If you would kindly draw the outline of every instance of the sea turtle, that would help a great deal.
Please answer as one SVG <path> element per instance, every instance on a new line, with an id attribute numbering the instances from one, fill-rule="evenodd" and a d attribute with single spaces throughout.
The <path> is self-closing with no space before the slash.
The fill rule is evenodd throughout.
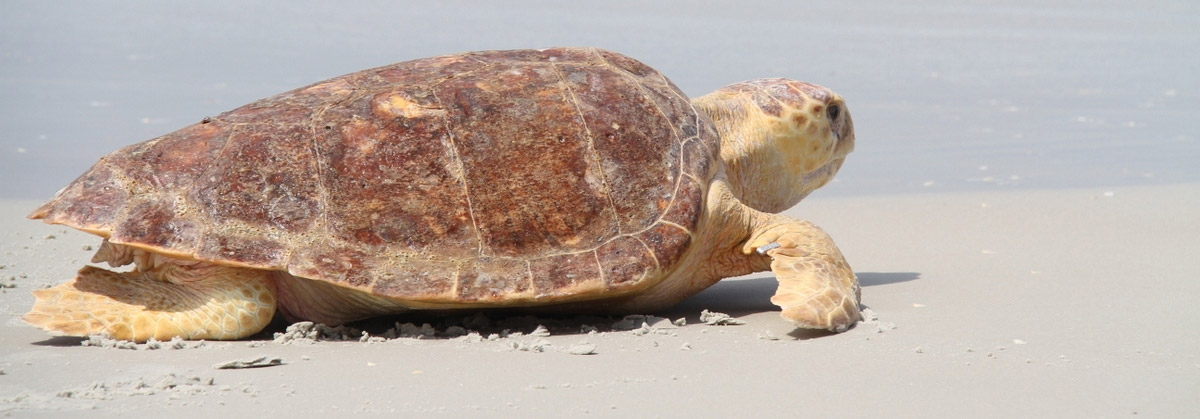
<path id="1" fill-rule="evenodd" d="M 37 301 L 23 320 L 54 333 L 78 336 L 103 333 L 119 339 L 239 339 L 261 331 L 278 311 L 286 319 L 334 324 L 411 310 L 531 307 L 594 312 L 646 312 L 666 308 L 727 277 L 772 269 L 780 290 L 771 300 L 796 327 L 843 331 L 859 318 L 859 289 L 855 275 L 831 239 L 815 225 L 779 214 L 831 179 L 855 144 L 852 123 L 842 98 L 824 87 L 785 79 L 761 79 L 734 84 L 692 101 L 660 73 L 629 57 L 597 48 L 559 48 L 540 50 L 483 51 L 414 60 L 357 72 L 264 99 L 108 155 L 29 216 L 104 237 L 92 262 L 136 266 L 122 273 L 88 265 L 66 284 L 34 292 Z"/>

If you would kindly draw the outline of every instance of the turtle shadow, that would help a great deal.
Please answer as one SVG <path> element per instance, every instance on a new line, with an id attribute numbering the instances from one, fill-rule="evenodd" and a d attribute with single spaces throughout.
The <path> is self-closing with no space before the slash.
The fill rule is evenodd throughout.
<path id="1" fill-rule="evenodd" d="M 88 338 L 69 336 L 56 336 L 44 340 L 30 343 L 31 345 L 49 347 L 78 347 Z"/>
<path id="2" fill-rule="evenodd" d="M 769 300 L 778 287 L 778 283 L 774 277 L 762 277 L 758 278 L 728 280 L 721 281 L 667 310 L 666 314 L 695 316 L 698 321 L 698 313 L 704 310 L 719 311 L 735 317 L 740 317 L 752 314 L 779 310 Z"/>
<path id="3" fill-rule="evenodd" d="M 860 286 L 866 287 L 892 284 L 912 281 L 920 279 L 920 273 L 914 272 L 856 272 L 859 280 Z"/>
<path id="4" fill-rule="evenodd" d="M 779 284 L 774 276 L 721 281 L 714 285 L 668 310 L 666 315 L 687 313 L 694 314 L 704 309 L 723 312 L 738 318 L 757 314 L 778 312 L 779 308 L 770 302 Z M 856 272 L 861 287 L 869 287 L 914 281 L 920 278 L 920 272 Z M 815 339 L 838 335 L 839 333 L 826 330 L 795 328 L 786 335 L 797 340 Z M 863 308 L 869 308 L 864 304 L 859 304 Z"/>
<path id="5" fill-rule="evenodd" d="M 502 309 L 447 311 L 416 311 L 402 314 L 376 317 L 356 321 L 335 327 L 321 327 L 326 335 L 319 340 L 330 341 L 359 340 L 365 331 L 366 337 L 381 337 L 385 339 L 406 338 L 445 340 L 461 338 L 469 334 L 477 334 L 483 338 L 537 336 L 539 327 L 554 335 L 582 335 L 595 331 L 599 332 L 620 331 L 611 326 L 621 320 L 622 316 L 570 314 L 533 313 L 516 308 Z M 246 339 L 251 340 L 272 340 L 277 333 L 285 333 L 294 323 L 282 319 L 278 314 L 265 329 Z M 341 336 L 328 336 L 332 333 Z"/>
<path id="6" fill-rule="evenodd" d="M 738 317 L 765 312 L 774 312 L 780 309 L 769 301 L 776 291 L 778 284 L 775 277 L 768 277 L 728 280 L 719 282 L 668 310 L 667 313 L 693 313 L 705 309 L 724 312 L 733 316 Z M 915 272 L 856 272 L 861 287 L 869 287 L 913 281 L 920 278 L 920 274 Z"/>
<path id="7" fill-rule="evenodd" d="M 392 336 L 415 337 L 426 339 L 455 339 L 470 333 L 477 333 L 482 337 L 493 335 L 504 337 L 537 334 L 540 327 L 555 335 L 583 335 L 593 332 L 615 332 L 626 331 L 620 325 L 624 315 L 563 314 L 513 309 L 501 309 L 458 311 L 418 311 L 392 316 L 377 317 L 349 323 L 341 330 L 342 338 L 333 340 L 357 340 L 363 331 L 369 336 L 388 337 Z M 763 313 L 774 313 L 780 309 L 769 301 L 779 285 L 773 276 L 722 281 L 670 308 L 656 312 L 638 313 L 673 320 L 683 318 L 687 324 L 703 324 L 699 314 L 704 310 L 721 312 L 737 318 Z M 857 273 L 861 286 L 867 287 L 918 280 L 921 274 L 913 272 L 882 273 L 878 272 Z M 270 325 L 249 340 L 271 340 L 275 333 L 285 332 L 290 324 L 277 316 Z M 837 333 L 820 330 L 796 329 L 787 334 L 792 338 L 802 340 L 831 336 Z"/>

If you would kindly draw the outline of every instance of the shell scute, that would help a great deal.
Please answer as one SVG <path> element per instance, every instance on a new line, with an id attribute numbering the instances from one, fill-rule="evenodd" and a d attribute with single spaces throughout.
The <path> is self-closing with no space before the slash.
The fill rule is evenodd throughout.
<path id="1" fill-rule="evenodd" d="M 167 249 L 194 249 L 199 238 L 200 229 L 192 219 L 179 216 L 175 200 L 154 198 L 142 196 L 127 205 L 127 213 L 117 219 L 121 221 L 115 227 L 110 239 L 116 242 L 133 243 Z"/>
<path id="2" fill-rule="evenodd" d="M 285 263 L 290 250 L 287 245 L 276 240 L 261 236 L 245 234 L 231 234 L 224 232 L 209 231 L 200 242 L 195 253 L 198 258 L 210 260 L 220 260 L 247 266 L 279 266 Z"/>
<path id="3" fill-rule="evenodd" d="M 600 171 L 589 150 L 587 133 L 569 96 L 561 87 L 556 73 L 548 66 L 505 65 L 497 64 L 489 68 L 488 77 L 452 79 L 438 85 L 437 94 L 449 110 L 449 124 L 456 151 L 463 164 L 465 181 L 485 254 L 510 257 L 523 257 L 594 248 L 599 242 L 616 234 L 615 218 L 600 176 Z"/>
<path id="4" fill-rule="evenodd" d="M 304 232 L 310 230 L 323 210 L 317 185 L 318 173 L 307 126 L 301 125 L 286 125 L 278 128 L 258 129 L 242 126 L 233 130 L 219 158 L 213 160 L 195 179 L 190 191 L 189 201 L 206 213 L 208 219 L 219 225 L 235 220 L 260 230 L 279 230 L 291 232 Z"/>
<path id="5" fill-rule="evenodd" d="M 532 274 L 533 290 L 536 298 L 545 299 L 554 299 L 584 292 L 596 292 L 604 289 L 600 268 L 595 255 L 591 250 L 586 252 L 556 255 L 530 260 L 530 270 Z"/>
<path id="6" fill-rule="evenodd" d="M 328 238 L 324 238 L 299 249 L 295 249 L 288 261 L 286 268 L 288 272 L 294 275 L 306 278 L 323 280 L 360 288 L 368 288 L 372 285 L 376 278 L 387 273 L 386 267 L 378 264 L 374 256 L 358 249 L 334 245 Z"/>
<path id="7" fill-rule="evenodd" d="M 394 251 L 441 254 L 447 257 L 467 257 L 478 250 L 478 236 L 470 219 L 469 206 L 462 184 L 461 170 L 452 150 L 444 117 L 435 112 L 425 112 L 434 102 L 416 102 L 423 89 L 401 87 L 374 94 L 358 96 L 324 112 L 317 125 L 332 128 L 319 131 L 317 142 L 322 154 L 315 156 L 326 175 L 322 178 L 328 206 L 326 213 L 328 235 L 340 241 L 379 248 L 381 252 Z"/>
<path id="8" fill-rule="evenodd" d="M 93 168 L 57 193 L 55 197 L 30 213 L 29 218 L 40 219 L 52 224 L 64 224 L 106 236 L 112 232 L 131 195 L 129 191 L 114 172 L 114 168 L 104 158 Z"/>
<path id="9" fill-rule="evenodd" d="M 686 226 L 698 217 L 701 208 L 693 203 L 703 200 L 705 190 L 703 185 L 701 185 L 691 177 L 684 176 L 680 181 L 678 189 L 674 193 L 674 198 L 667 210 L 662 215 L 662 220 L 682 226 Z"/>
<path id="10" fill-rule="evenodd" d="M 429 264 L 422 264 L 416 269 L 393 268 L 375 272 L 375 278 L 370 288 L 373 293 L 392 296 L 405 296 L 411 299 L 429 301 L 452 301 L 452 293 L 458 281 L 457 271 L 460 264 L 452 262 L 440 262 Z"/>
<path id="11" fill-rule="evenodd" d="M 639 240 L 630 236 L 621 236 L 596 249 L 597 258 L 600 262 L 607 287 L 611 289 L 619 289 L 634 286 L 647 276 L 656 274 L 658 267 L 655 262 L 655 257 Z"/>
<path id="12" fill-rule="evenodd" d="M 636 235 L 649 249 L 654 256 L 659 267 L 672 267 L 679 261 L 691 240 L 690 234 L 678 226 L 658 222 L 654 227 Z"/>
<path id="13" fill-rule="evenodd" d="M 599 161 L 608 191 L 623 232 L 638 231 L 653 223 L 662 212 L 659 201 L 672 194 L 679 172 L 677 137 L 671 128 L 672 122 L 657 110 L 658 106 L 630 75 L 598 67 L 563 65 L 562 70 L 567 88 L 575 98 Z"/>
<path id="14" fill-rule="evenodd" d="M 456 295 L 458 300 L 468 302 L 496 302 L 515 297 L 530 295 L 532 283 L 526 263 L 518 260 L 482 258 L 460 267 Z"/>

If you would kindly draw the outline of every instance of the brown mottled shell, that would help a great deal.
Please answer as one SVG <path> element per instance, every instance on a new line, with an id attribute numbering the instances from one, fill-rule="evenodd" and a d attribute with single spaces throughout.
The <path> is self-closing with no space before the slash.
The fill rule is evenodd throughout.
<path id="1" fill-rule="evenodd" d="M 583 294 L 602 295 L 638 290 L 662 278 L 679 261 L 698 222 L 718 148 L 711 122 L 693 109 L 685 95 L 658 72 L 631 58 L 600 49 L 562 49 L 476 52 L 410 61 L 349 74 L 255 102 L 167 135 L 118 150 L 103 159 L 30 216 L 106 236 L 112 242 L 205 261 L 286 272 L 415 302 L 478 303 L 563 300 Z"/>

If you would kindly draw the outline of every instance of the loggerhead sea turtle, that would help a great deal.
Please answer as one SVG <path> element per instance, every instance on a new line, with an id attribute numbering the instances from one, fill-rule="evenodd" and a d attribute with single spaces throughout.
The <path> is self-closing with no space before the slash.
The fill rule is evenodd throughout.
<path id="1" fill-rule="evenodd" d="M 245 105 L 158 138 L 121 149 L 105 157 L 29 217 L 68 226 L 105 238 L 92 261 L 134 268 L 121 273 L 87 265 L 68 283 L 35 292 L 36 303 L 23 320 L 53 333 L 71 335 L 106 334 L 119 339 L 238 339 L 260 332 L 278 311 L 284 318 L 333 324 L 410 310 L 530 307 L 597 312 L 643 312 L 664 309 L 727 277 L 772 269 L 780 285 L 772 300 L 797 327 L 843 331 L 859 318 L 859 289 L 855 275 L 831 239 L 812 223 L 778 215 L 830 180 L 854 145 L 852 122 L 842 98 L 824 87 L 785 79 L 761 79 L 734 84 L 692 101 L 660 73 L 629 57 L 597 48 L 473 52 L 409 61 L 345 75 Z"/>

